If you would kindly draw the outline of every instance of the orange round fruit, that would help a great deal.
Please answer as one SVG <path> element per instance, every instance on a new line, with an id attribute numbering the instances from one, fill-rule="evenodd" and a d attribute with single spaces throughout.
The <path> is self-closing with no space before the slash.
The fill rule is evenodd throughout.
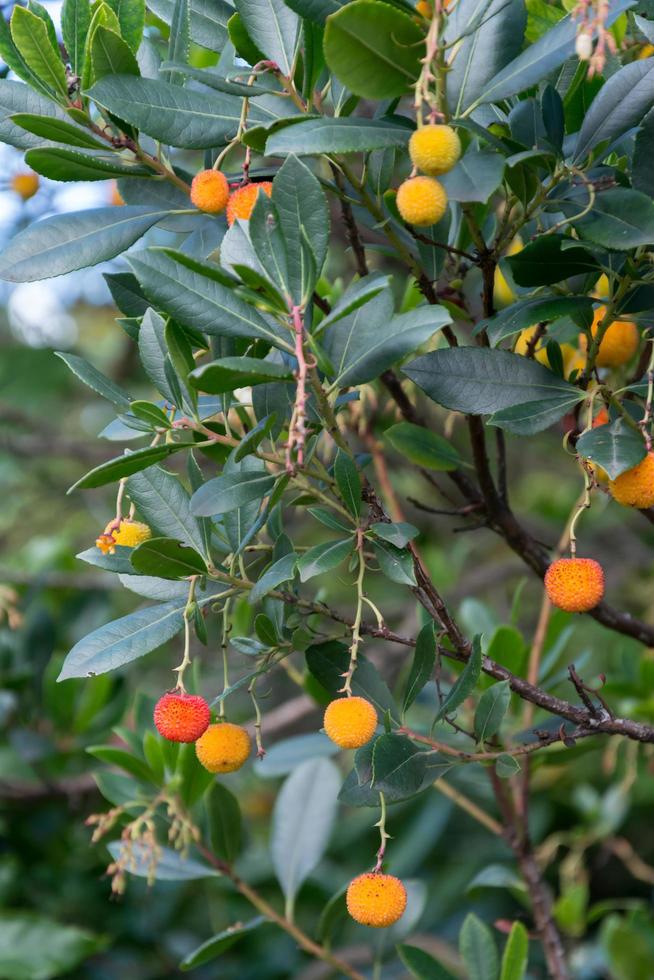
<path id="1" fill-rule="evenodd" d="M 165 693 L 157 703 L 154 710 L 154 722 L 157 729 L 162 736 L 170 741 L 187 743 L 194 742 L 203 735 L 210 723 L 210 709 L 205 699 L 200 696 L 190 695 L 180 691 Z"/>
<path id="2" fill-rule="evenodd" d="M 229 197 L 227 205 L 227 222 L 230 227 L 237 218 L 245 220 L 249 220 L 255 205 L 260 190 L 264 192 L 268 197 L 271 197 L 273 186 L 272 182 L 268 181 L 250 183 L 233 191 Z"/>
<path id="3" fill-rule="evenodd" d="M 406 890 L 401 880 L 394 876 L 377 872 L 370 872 L 357 877 L 349 884 L 346 895 L 346 903 L 349 914 L 358 923 L 375 928 L 386 928 L 397 922 L 402 916 L 406 908 L 407 900 Z"/>
<path id="4" fill-rule="evenodd" d="M 240 726 L 227 722 L 209 725 L 204 734 L 195 742 L 196 754 L 198 759 L 205 769 L 213 773 L 228 773 L 240 769 L 246 761 L 250 753 L 251 747 L 250 737 L 245 729 Z"/>
<path id="5" fill-rule="evenodd" d="M 354 696 L 336 699 L 328 705 L 324 715 L 324 726 L 326 733 L 331 740 L 340 747 L 346 749 L 359 748 L 369 742 L 374 735 L 378 722 L 377 712 L 372 704 L 364 698 Z"/>
<path id="6" fill-rule="evenodd" d="M 586 612 L 591 610 L 602 600 L 604 593 L 604 573 L 601 565 L 594 559 L 574 558 L 562 558 L 552 563 L 547 570 L 544 581 L 546 592 L 553 605 L 567 612 Z"/>
<path id="7" fill-rule="evenodd" d="M 33 197 L 38 191 L 40 184 L 39 176 L 35 173 L 31 171 L 29 172 L 23 172 L 15 174 L 11 179 L 10 184 L 11 189 L 21 197 L 25 202 Z"/>
<path id="8" fill-rule="evenodd" d="M 654 452 L 650 451 L 639 464 L 621 474 L 609 483 L 609 487 L 611 494 L 616 501 L 623 505 L 643 509 L 654 506 Z"/>
<path id="9" fill-rule="evenodd" d="M 227 205 L 230 193 L 227 179 L 221 171 L 211 169 L 207 169 L 196 174 L 192 181 L 190 195 L 191 201 L 198 209 L 207 213 L 214 214 L 222 212 Z"/>
<path id="10" fill-rule="evenodd" d="M 630 360 L 638 349 L 640 338 L 639 331 L 635 324 L 629 321 L 613 320 L 603 335 L 595 363 L 599 367 L 607 367 L 614 368 L 622 366 Z M 598 328 L 606 313 L 606 307 L 601 306 L 596 309 L 591 327 L 591 333 L 594 338 L 597 334 Z M 582 334 L 580 341 L 582 348 L 587 345 L 586 337 Z"/>
<path id="11" fill-rule="evenodd" d="M 437 223 L 444 215 L 447 209 L 448 199 L 444 188 L 435 178 L 428 176 L 416 176 L 403 182 L 398 189 L 396 199 L 397 208 L 403 220 L 409 224 L 417 226 L 429 226 Z"/>

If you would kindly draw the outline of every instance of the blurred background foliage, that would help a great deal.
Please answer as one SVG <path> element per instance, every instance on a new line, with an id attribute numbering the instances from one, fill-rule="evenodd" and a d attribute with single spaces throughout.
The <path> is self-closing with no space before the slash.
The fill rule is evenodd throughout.
<path id="1" fill-rule="evenodd" d="M 54 683 L 63 657 L 77 639 L 102 624 L 137 607 L 138 598 L 114 587 L 114 578 L 79 562 L 74 555 L 91 545 L 112 511 L 111 490 L 66 496 L 66 489 L 83 472 L 113 453 L 97 435 L 109 421 L 109 411 L 74 379 L 52 350 L 73 348 L 137 396 L 153 395 L 136 367 L 131 341 L 120 328 L 101 274 L 104 268 L 27 286 L 0 286 L 0 540 L 0 977 L 150 980 L 180 975 L 179 963 L 210 936 L 253 914 L 222 880 L 158 881 L 149 892 L 145 880 L 132 878 L 123 897 L 111 902 L 105 845 L 92 846 L 85 818 L 105 807 L 94 777 L 97 773 L 108 796 L 118 793 L 115 775 L 87 750 L 103 742 L 120 743 L 115 727 L 144 732 L 154 700 L 170 682 L 169 669 L 178 652 L 163 648 L 121 676 Z M 635 743 L 599 739 L 543 754 L 534 763 L 530 823 L 550 881 L 559 893 L 556 910 L 578 980 L 650 980 L 654 975 L 654 863 L 652 751 Z M 392 809 L 388 870 L 410 881 L 411 915 L 379 942 L 400 941 L 406 932 L 462 976 L 456 936 L 471 909 L 503 939 L 503 923 L 521 917 L 525 893 L 505 843 L 435 789 Z M 461 530 L 461 521 L 410 508 L 405 516 L 423 531 L 421 546 L 431 572 L 469 634 L 485 633 L 491 655 L 517 672 L 524 668 L 539 609 L 542 587 L 488 530 Z M 238 871 L 276 904 L 281 900 L 267 848 L 275 790 L 291 766 L 286 738 L 319 729 L 320 715 L 297 689 L 302 656 L 262 689 L 265 745 L 280 744 L 264 761 L 224 780 L 240 801 L 248 829 Z M 606 682 L 602 692 L 618 713 L 654 722 L 654 653 L 592 622 L 557 613 L 551 618 L 544 655 L 544 685 L 570 696 L 565 666 L 573 661 L 588 683 Z M 654 620 L 654 528 L 602 497 L 584 522 L 584 550 L 603 562 L 610 600 L 649 621 Z M 529 440 L 514 441 L 510 464 L 512 502 L 541 541 L 553 545 L 580 490 L 577 465 L 558 450 L 563 431 L 554 429 Z M 345 810 L 325 857 L 303 888 L 298 921 L 313 931 L 329 899 L 368 863 L 377 843 L 372 810 Z M 324 968 L 303 957 L 289 937 L 267 924 L 193 974 L 238 980 L 325 976 Z M 3 148 L 0 233 L 5 239 L 44 213 L 112 200 L 113 185 L 53 185 L 42 179 L 35 195 L 24 201 L 13 185 L 23 166 L 18 155 Z M 370 596 L 400 632 L 413 633 L 418 625 L 401 592 L 377 576 Z M 401 494 L 438 507 L 448 506 L 385 445 L 391 462 L 391 479 Z M 491 791 L 481 766 L 459 766 L 448 779 L 487 813 L 495 813 Z M 408 672 L 403 652 L 367 641 L 365 649 L 394 684 Z M 353 962 L 367 968 L 365 931 L 344 922 L 336 941 Z M 200 656 L 203 690 L 220 690 L 215 636 Z M 330 574 L 329 602 L 348 608 L 350 579 Z M 330 277 L 346 274 L 344 247 L 330 256 Z M 234 705 L 234 720 L 250 719 L 246 695 Z M 380 439 L 392 418 L 380 418 L 371 438 Z M 434 693 L 428 686 L 421 695 L 426 720 Z M 248 608 L 239 609 L 239 633 L 248 632 Z M 545 976 L 544 967 L 535 962 L 533 977 Z M 47 4 L 58 22 L 58 3 Z"/>

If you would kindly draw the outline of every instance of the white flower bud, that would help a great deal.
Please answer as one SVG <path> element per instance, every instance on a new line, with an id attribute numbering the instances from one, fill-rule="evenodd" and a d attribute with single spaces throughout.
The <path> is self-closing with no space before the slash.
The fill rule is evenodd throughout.
<path id="1" fill-rule="evenodd" d="M 576 39 L 576 53 L 579 59 L 583 61 L 588 61 L 592 55 L 593 45 L 591 35 L 585 32 L 581 32 Z"/>

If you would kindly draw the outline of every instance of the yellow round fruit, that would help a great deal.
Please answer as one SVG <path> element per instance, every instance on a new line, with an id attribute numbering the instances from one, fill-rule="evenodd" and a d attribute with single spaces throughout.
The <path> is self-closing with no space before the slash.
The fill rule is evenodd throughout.
<path id="1" fill-rule="evenodd" d="M 648 508 L 654 506 L 654 452 L 650 451 L 641 462 L 634 467 L 621 474 L 615 479 L 610 481 L 609 488 L 614 499 L 620 504 L 641 509 Z"/>
<path id="2" fill-rule="evenodd" d="M 196 174 L 192 181 L 190 195 L 191 201 L 198 209 L 207 213 L 214 214 L 222 212 L 227 205 L 230 194 L 229 186 L 225 175 L 220 171 L 212 169 L 206 169 Z"/>
<path id="3" fill-rule="evenodd" d="M 607 300 L 610 295 L 610 284 L 607 276 L 604 272 L 597 281 L 594 288 L 593 294 L 597 299 Z"/>
<path id="4" fill-rule="evenodd" d="M 406 908 L 407 900 L 406 890 L 401 880 L 394 876 L 376 872 L 359 875 L 349 884 L 346 895 L 346 903 L 349 914 L 358 923 L 375 928 L 386 928 L 397 922 L 402 916 Z"/>
<path id="5" fill-rule="evenodd" d="M 461 156 L 461 143 L 457 132 L 451 126 L 439 124 L 430 124 L 422 127 L 414 131 L 409 140 L 409 154 L 412 162 L 417 169 L 430 176 L 445 174 L 453 168 Z"/>
<path id="6" fill-rule="evenodd" d="M 40 184 L 39 176 L 35 173 L 30 171 L 16 174 L 11 178 L 10 185 L 11 189 L 21 197 L 25 202 L 33 197 L 38 191 Z"/>
<path id="7" fill-rule="evenodd" d="M 494 305 L 498 308 L 503 308 L 514 302 L 516 298 L 516 294 L 511 284 L 509 283 L 501 269 L 497 265 L 494 275 L 494 286 L 493 295 Z M 510 256 L 522 250 L 523 246 L 522 239 L 517 235 L 512 241 L 507 249 L 505 255 Z"/>
<path id="8" fill-rule="evenodd" d="M 538 330 L 538 324 L 521 331 L 516 342 L 514 352 L 524 357 L 527 353 L 531 340 Z M 577 349 L 570 344 L 563 342 L 560 346 L 563 362 L 564 373 L 566 377 L 570 370 L 570 366 L 577 354 Z M 536 349 L 533 356 L 535 360 L 547 367 L 551 367 L 546 348 L 548 338 L 545 334 L 537 343 Z"/>
<path id="9" fill-rule="evenodd" d="M 654 44 L 645 44 L 641 51 L 639 52 L 638 56 L 638 60 L 646 59 L 654 55 Z"/>
<path id="10" fill-rule="evenodd" d="M 340 747 L 347 749 L 358 748 L 366 744 L 374 735 L 378 722 L 377 712 L 370 702 L 360 697 L 354 696 L 336 699 L 328 705 L 324 715 L 324 726 L 326 733 L 331 740 Z"/>
<path id="11" fill-rule="evenodd" d="M 601 565 L 594 559 L 573 558 L 562 558 L 552 563 L 547 570 L 544 580 L 546 592 L 553 605 L 567 612 L 587 612 L 594 608 L 601 600 L 604 594 L 604 574 Z"/>
<path id="12" fill-rule="evenodd" d="M 433 8 L 431 3 L 426 0 L 418 0 L 415 8 L 418 13 L 427 20 L 431 20 L 433 16 Z"/>
<path id="13" fill-rule="evenodd" d="M 196 754 L 198 759 L 205 769 L 213 773 L 227 773 L 235 771 L 241 768 L 249 756 L 251 748 L 250 738 L 246 730 L 239 726 L 228 722 L 222 722 L 209 726 L 204 733 L 195 743 Z"/>
<path id="14" fill-rule="evenodd" d="M 613 320 L 603 336 L 595 363 L 599 367 L 617 368 L 630 361 L 637 350 L 640 342 L 640 334 L 635 324 L 629 321 Z M 601 306 L 596 309 L 591 327 L 591 333 L 594 338 L 597 334 L 598 328 L 606 313 L 606 307 Z M 581 348 L 585 348 L 587 344 L 586 336 L 581 334 L 580 341 Z"/>
<path id="15" fill-rule="evenodd" d="M 396 201 L 398 210 L 403 220 L 409 224 L 417 226 L 429 226 L 437 223 L 444 215 L 447 209 L 448 198 L 445 190 L 437 180 L 428 176 L 417 176 L 404 181 L 398 189 Z"/>
<path id="16" fill-rule="evenodd" d="M 152 536 L 151 529 L 147 524 L 127 519 L 122 519 L 117 530 L 114 530 L 112 534 L 115 544 L 126 547 L 134 548 L 141 544 Z"/>

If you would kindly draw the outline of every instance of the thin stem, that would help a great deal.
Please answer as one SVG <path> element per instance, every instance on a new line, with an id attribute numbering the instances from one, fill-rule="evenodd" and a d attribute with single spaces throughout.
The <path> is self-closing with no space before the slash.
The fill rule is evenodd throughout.
<path id="1" fill-rule="evenodd" d="M 433 785 L 436 790 L 449 799 L 492 833 L 500 838 L 503 833 L 501 824 L 483 810 L 475 803 L 462 793 L 455 789 L 441 777 Z"/>
<path id="2" fill-rule="evenodd" d="M 191 621 L 195 613 L 196 605 L 195 598 L 195 594 L 198 576 L 192 576 L 189 582 L 189 590 L 187 602 L 183 613 L 184 623 L 184 645 L 183 658 L 179 666 L 173 669 L 177 674 L 177 680 L 176 689 L 186 694 L 186 689 L 184 683 L 184 677 L 187 669 L 191 662 L 190 653 L 191 629 Z"/>
<path id="3" fill-rule="evenodd" d="M 386 831 L 386 824 L 387 810 L 386 801 L 383 793 L 379 793 L 381 811 L 379 820 L 374 826 L 379 828 L 380 832 L 380 845 L 376 855 L 376 863 L 373 872 L 377 873 L 381 872 L 386 850 L 386 842 L 392 838 Z"/>
<path id="4" fill-rule="evenodd" d="M 352 628 L 352 639 L 350 649 L 350 659 L 348 668 L 344 675 L 344 684 L 339 693 L 345 693 L 348 697 L 352 695 L 351 682 L 357 666 L 358 651 L 361 638 L 361 628 L 363 605 L 363 587 L 366 568 L 364 553 L 364 542 L 362 530 L 358 529 L 357 534 L 358 571 L 356 583 L 357 604 L 355 617 Z"/>

